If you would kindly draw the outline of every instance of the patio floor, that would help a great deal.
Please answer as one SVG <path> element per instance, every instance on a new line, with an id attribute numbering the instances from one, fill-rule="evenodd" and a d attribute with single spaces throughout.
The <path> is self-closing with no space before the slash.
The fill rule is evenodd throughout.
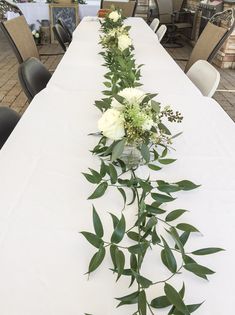
<path id="1" fill-rule="evenodd" d="M 0 106 L 8 106 L 20 113 L 24 112 L 28 105 L 27 99 L 19 84 L 17 72 L 18 66 L 18 62 L 11 48 L 4 37 L 0 30 Z M 233 92 L 216 92 L 214 97 L 217 101 L 235 122 L 235 70 L 225 69 L 219 69 L 221 76 L 221 81 L 218 89 L 227 90 L 233 90 Z M 171 49 L 167 49 L 174 59 L 181 58 L 187 59 L 190 56 L 191 48 L 187 43 L 183 48 Z M 43 57 L 42 60 L 48 69 L 53 70 L 55 69 L 61 59 L 61 56 L 52 56 L 48 57 Z M 39 51 L 45 53 L 57 53 L 62 51 L 57 45 L 49 45 L 47 46 L 39 47 Z M 181 67 L 184 68 L 186 62 L 178 62 Z"/>

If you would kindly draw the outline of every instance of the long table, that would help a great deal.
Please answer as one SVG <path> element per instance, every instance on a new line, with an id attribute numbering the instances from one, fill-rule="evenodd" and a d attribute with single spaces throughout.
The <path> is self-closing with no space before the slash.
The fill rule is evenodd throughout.
<path id="1" fill-rule="evenodd" d="M 0 315 L 81 315 L 85 313 L 96 315 L 131 315 L 134 311 L 133 306 L 118 308 L 114 297 L 120 296 L 130 293 L 126 279 L 121 279 L 117 284 L 112 273 L 109 269 L 111 265 L 109 258 L 105 259 L 103 266 L 88 278 L 85 274 L 94 249 L 84 240 L 79 231 L 88 230 L 92 231 L 91 202 L 86 199 L 95 188 L 80 175 L 89 167 L 98 168 L 98 159 L 88 151 L 97 143 L 97 138 L 87 134 L 97 131 L 97 123 L 100 113 L 92 104 L 101 96 L 104 69 L 101 57 L 98 53 L 99 23 L 94 19 L 84 19 L 75 31 L 73 41 L 47 87 L 35 97 L 0 153 Z M 131 35 L 134 43 L 137 62 L 144 63 L 142 80 L 144 89 L 148 92 L 160 92 L 156 99 L 181 111 L 184 116 L 183 124 L 171 126 L 173 132 L 183 131 L 183 135 L 175 139 L 174 147 L 177 151 L 172 151 L 171 156 L 178 159 L 175 163 L 164 167 L 156 176 L 172 182 L 186 178 L 202 185 L 199 189 L 178 194 L 173 207 L 191 210 L 185 216 L 185 220 L 198 227 L 203 235 L 195 235 L 188 245 L 188 250 L 214 246 L 222 247 L 227 250 L 214 256 L 197 257 L 197 261 L 218 272 L 207 282 L 199 279 L 185 271 L 171 281 L 179 289 L 184 281 L 186 286 L 186 299 L 188 304 L 206 301 L 195 314 L 202 315 L 216 315 L 233 314 L 233 300 L 235 289 L 234 263 L 235 255 L 234 246 L 235 214 L 234 210 L 235 172 L 234 164 L 235 132 L 234 124 L 217 102 L 212 99 L 203 97 L 158 42 L 155 35 L 141 19 L 131 18 L 125 22 L 132 25 Z M 118 215 L 122 205 L 121 197 L 114 191 L 110 190 L 108 194 L 94 202 L 107 231 L 111 225 L 108 212 L 112 211 Z M 143 270 L 146 277 L 153 273 L 160 280 L 165 278 L 169 273 L 159 264 L 158 253 L 153 251 L 148 253 Z M 134 220 L 135 208 L 131 206 L 123 211 L 129 224 Z M 141 166 L 139 173 L 147 175 L 149 170 Z M 154 290 L 148 290 L 148 297 L 155 298 Z M 166 315 L 168 311 L 164 310 L 156 313 Z"/>

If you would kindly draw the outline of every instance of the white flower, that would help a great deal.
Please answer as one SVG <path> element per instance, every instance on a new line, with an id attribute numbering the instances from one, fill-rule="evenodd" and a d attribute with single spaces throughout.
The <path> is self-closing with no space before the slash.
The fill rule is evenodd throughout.
<path id="1" fill-rule="evenodd" d="M 131 105 L 136 104 L 140 104 L 143 99 L 145 96 L 146 95 L 142 90 L 134 88 L 125 88 L 125 89 L 119 92 L 118 95 L 119 95 L 125 99 L 127 103 Z M 116 109 L 118 110 L 122 110 L 124 106 L 124 105 L 120 103 L 114 98 L 113 99 L 111 103 L 111 107 Z"/>
<path id="2" fill-rule="evenodd" d="M 36 34 L 36 30 L 33 30 L 32 33 L 32 35 L 35 35 Z"/>
<path id="3" fill-rule="evenodd" d="M 132 41 L 130 37 L 127 35 L 120 35 L 118 38 L 118 48 L 122 51 L 123 51 L 132 45 Z"/>
<path id="4" fill-rule="evenodd" d="M 113 22 L 117 22 L 121 17 L 121 15 L 116 11 L 112 11 L 109 15 L 109 20 L 110 18 Z"/>
<path id="5" fill-rule="evenodd" d="M 154 123 L 152 119 L 148 118 L 147 118 L 143 124 L 142 129 L 148 131 L 151 129 Z"/>
<path id="6" fill-rule="evenodd" d="M 98 123 L 98 129 L 102 132 L 104 136 L 112 140 L 119 140 L 123 138 L 125 134 L 124 125 L 124 120 L 120 112 L 120 111 L 111 108 L 106 111 L 99 120 Z"/>
<path id="7" fill-rule="evenodd" d="M 35 38 L 39 38 L 40 34 L 39 36 L 39 33 L 36 33 L 35 36 Z"/>

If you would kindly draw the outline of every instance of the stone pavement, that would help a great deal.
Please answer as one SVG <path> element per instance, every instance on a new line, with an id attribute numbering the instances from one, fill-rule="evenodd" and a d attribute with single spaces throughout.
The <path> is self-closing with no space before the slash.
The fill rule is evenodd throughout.
<path id="1" fill-rule="evenodd" d="M 20 113 L 24 112 L 28 105 L 27 99 L 19 84 L 17 75 L 18 63 L 16 58 L 11 48 L 4 37 L 0 30 L 0 106 L 8 106 Z M 219 69 L 221 76 L 221 81 L 218 89 L 226 90 L 225 92 L 216 92 L 214 97 L 235 122 L 235 70 L 226 69 L 226 70 Z M 188 58 L 192 48 L 186 44 L 183 48 L 171 49 L 167 49 L 174 59 L 181 58 Z M 61 59 L 61 56 L 54 56 L 52 57 L 43 57 L 42 60 L 48 69 L 54 70 Z M 38 48 L 41 53 L 57 53 L 62 51 L 58 45 L 49 45 Z M 186 62 L 177 62 L 183 69 Z M 228 92 L 227 90 L 234 90 L 232 92 Z"/>

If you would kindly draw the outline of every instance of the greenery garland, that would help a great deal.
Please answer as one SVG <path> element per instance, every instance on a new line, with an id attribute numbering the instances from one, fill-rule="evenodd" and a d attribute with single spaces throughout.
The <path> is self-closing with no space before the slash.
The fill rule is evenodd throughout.
<path id="1" fill-rule="evenodd" d="M 215 272 L 205 266 L 198 264 L 193 257 L 198 256 L 212 254 L 223 250 L 215 247 L 186 251 L 185 245 L 192 234 L 200 231 L 190 223 L 179 222 L 179 218 L 188 210 L 182 209 L 174 209 L 166 211 L 165 204 L 169 204 L 175 200 L 177 191 L 190 191 L 200 186 L 186 180 L 170 183 L 159 179 L 143 178 L 137 175 L 138 164 L 143 164 L 153 171 L 159 171 L 162 167 L 175 161 L 167 157 L 173 138 L 180 134 L 173 136 L 163 123 L 164 118 L 171 122 L 181 122 L 183 118 L 179 112 L 174 113 L 168 106 L 162 109 L 160 104 L 154 100 L 155 94 L 148 94 L 136 88 L 140 86 L 140 66 L 136 65 L 133 52 L 134 48 L 129 35 L 130 27 L 123 24 L 123 18 L 120 11 L 113 9 L 104 19 L 101 23 L 102 34 L 100 43 L 104 49 L 101 53 L 105 61 L 105 65 L 109 70 L 105 75 L 106 80 L 103 84 L 109 89 L 102 92 L 106 97 L 94 104 L 104 113 L 97 124 L 101 132 L 98 144 L 93 148 L 92 153 L 100 158 L 100 170 L 89 169 L 89 173 L 83 173 L 86 179 L 97 187 L 88 199 L 94 199 L 102 197 L 109 187 L 115 188 L 122 197 L 124 205 L 119 218 L 110 212 L 113 228 L 110 239 L 105 239 L 103 225 L 94 204 L 92 213 L 93 217 L 94 232 L 81 232 L 88 242 L 96 248 L 96 252 L 90 261 L 88 268 L 88 274 L 96 270 L 101 264 L 105 256 L 109 250 L 112 263 L 112 271 L 116 277 L 117 282 L 121 277 L 128 277 L 130 281 L 129 287 L 134 287 L 131 293 L 117 298 L 118 303 L 117 307 L 131 304 L 136 305 L 136 309 L 132 315 L 138 315 L 155 314 L 155 309 L 167 308 L 168 314 L 181 315 L 189 315 L 198 309 L 202 303 L 188 305 L 185 301 L 185 286 L 183 282 L 181 288 L 174 288 L 171 283 L 171 279 L 176 275 L 180 274 L 182 270 L 186 270 L 201 278 L 206 279 Z M 160 250 L 160 260 L 170 273 L 166 279 L 149 279 L 142 272 L 142 266 L 148 251 L 157 246 Z M 136 220 L 131 227 L 127 228 L 123 210 L 130 205 L 136 205 Z M 164 291 L 163 295 L 158 295 L 152 300 L 148 299 L 147 290 L 156 286 L 155 292 Z M 130 192 L 132 196 L 131 200 L 127 200 Z M 123 240 L 130 246 L 123 245 Z M 125 156 L 125 148 L 129 148 Z"/>

